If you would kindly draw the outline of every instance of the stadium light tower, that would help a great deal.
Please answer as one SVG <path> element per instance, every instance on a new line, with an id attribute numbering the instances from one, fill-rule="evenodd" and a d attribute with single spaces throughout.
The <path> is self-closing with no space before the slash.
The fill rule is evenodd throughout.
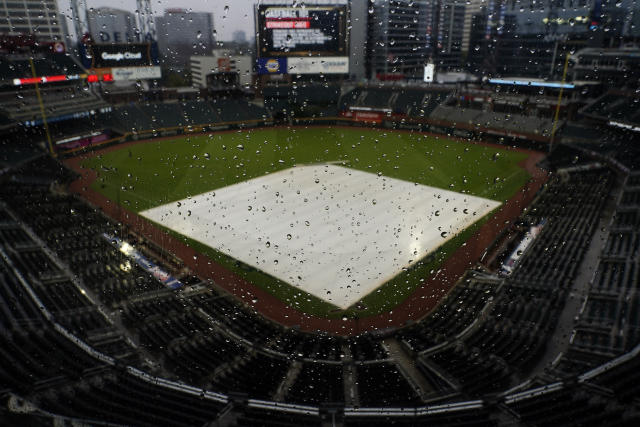
<path id="1" fill-rule="evenodd" d="M 143 39 L 150 35 L 152 40 L 155 40 L 155 28 L 153 20 L 153 15 L 151 5 L 151 0 L 136 0 L 137 13 L 138 17 L 138 28 L 140 29 L 141 35 Z"/>

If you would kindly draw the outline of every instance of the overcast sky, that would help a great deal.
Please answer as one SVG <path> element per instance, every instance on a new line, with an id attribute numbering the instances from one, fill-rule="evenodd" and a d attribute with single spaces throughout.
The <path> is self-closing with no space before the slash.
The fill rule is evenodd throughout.
<path id="1" fill-rule="evenodd" d="M 184 8 L 199 12 L 208 12 L 214 15 L 214 26 L 217 33 L 217 40 L 232 40 L 233 31 L 244 30 L 248 39 L 253 38 L 254 29 L 253 16 L 253 5 L 260 2 L 265 3 L 298 3 L 296 0 L 188 0 L 152 0 L 151 7 L 155 15 L 162 15 L 166 8 Z M 136 0 L 86 0 L 88 7 L 111 7 L 135 12 L 136 7 Z M 70 0 L 57 0 L 61 11 L 68 17 L 67 22 L 69 30 L 73 35 L 73 25 L 71 18 Z M 301 3 L 309 4 L 320 3 L 330 3 L 337 4 L 346 2 L 346 0 L 307 0 Z"/>
<path id="2" fill-rule="evenodd" d="M 231 40 L 233 32 L 237 30 L 243 30 L 247 34 L 247 38 L 251 38 L 254 31 L 253 16 L 253 5 L 259 0 L 152 0 L 152 9 L 155 15 L 162 15 L 164 10 L 168 8 L 184 8 L 199 12 L 208 12 L 214 15 L 214 24 L 218 40 Z M 109 7 L 127 10 L 133 12 L 136 8 L 136 0 L 87 0 L 88 7 Z M 58 0 L 59 7 L 64 14 L 68 16 L 67 22 L 69 30 L 73 34 L 73 24 L 71 18 L 70 0 Z M 229 7 L 225 11 L 225 6 Z"/>

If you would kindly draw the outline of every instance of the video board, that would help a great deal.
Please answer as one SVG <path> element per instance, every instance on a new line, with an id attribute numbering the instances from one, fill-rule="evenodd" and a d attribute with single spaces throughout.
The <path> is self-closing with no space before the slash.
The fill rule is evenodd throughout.
<path id="1" fill-rule="evenodd" d="M 295 7 L 279 5 L 261 5 L 256 6 L 257 44 L 258 57 L 305 56 L 347 56 L 347 10 L 346 5 L 317 5 L 301 7 Z"/>
<path id="2" fill-rule="evenodd" d="M 141 43 L 137 44 L 94 44 L 90 46 L 91 56 L 91 68 L 127 67 L 144 66 L 148 66 L 153 64 L 151 52 L 151 45 L 148 43 Z"/>

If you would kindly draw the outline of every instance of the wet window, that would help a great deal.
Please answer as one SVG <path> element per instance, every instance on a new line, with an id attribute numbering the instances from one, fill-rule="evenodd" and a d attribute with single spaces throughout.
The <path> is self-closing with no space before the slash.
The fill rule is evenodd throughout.
<path id="1" fill-rule="evenodd" d="M 281 1 L 20 1 L 0 2 L 0 392 L 3 398 L 0 424 L 299 426 L 474 425 L 616 425 L 637 423 L 640 305 L 637 288 L 640 277 L 640 6 L 634 1 L 343 0 Z"/>

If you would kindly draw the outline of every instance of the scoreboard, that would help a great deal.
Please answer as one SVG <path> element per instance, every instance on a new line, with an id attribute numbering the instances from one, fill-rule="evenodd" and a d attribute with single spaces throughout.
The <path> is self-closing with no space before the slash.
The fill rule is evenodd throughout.
<path id="1" fill-rule="evenodd" d="M 337 56 L 348 56 L 347 35 L 347 5 L 316 5 L 300 7 L 261 4 L 256 7 L 257 43 L 257 50 L 259 58 L 320 56 L 324 57 Z"/>

